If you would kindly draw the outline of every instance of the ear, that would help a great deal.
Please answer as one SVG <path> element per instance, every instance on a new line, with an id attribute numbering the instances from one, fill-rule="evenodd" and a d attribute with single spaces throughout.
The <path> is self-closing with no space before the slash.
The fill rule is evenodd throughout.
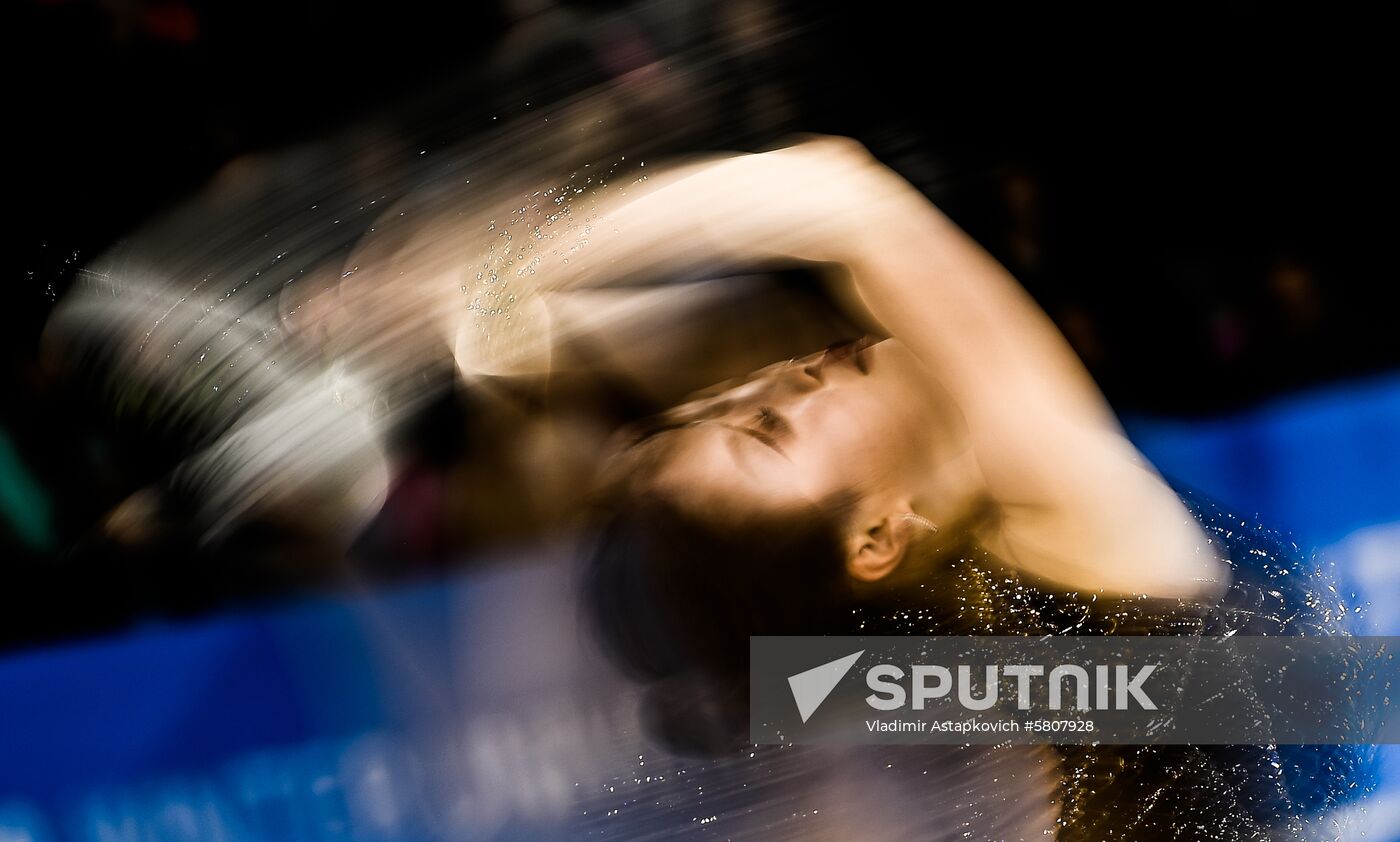
<path id="1" fill-rule="evenodd" d="M 885 515 L 877 521 L 863 520 L 857 522 L 861 528 L 850 536 L 847 543 L 846 568 L 848 574 L 859 581 L 873 582 L 883 578 L 893 571 L 904 558 L 910 542 L 910 531 L 902 521 Z"/>

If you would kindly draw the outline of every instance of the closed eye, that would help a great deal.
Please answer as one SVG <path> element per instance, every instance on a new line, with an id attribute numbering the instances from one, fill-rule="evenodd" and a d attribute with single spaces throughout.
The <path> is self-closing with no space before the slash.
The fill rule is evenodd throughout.
<path id="1" fill-rule="evenodd" d="M 785 418 L 773 408 L 769 406 L 762 406 L 759 410 L 754 419 L 759 430 L 775 438 L 779 438 L 791 435 L 792 431 L 791 426 Z"/>
<path id="2" fill-rule="evenodd" d="M 767 447 L 786 457 L 786 454 L 776 439 L 767 433 L 752 427 L 748 427 L 730 424 L 722 422 L 718 422 L 721 426 L 746 435 L 755 439 L 763 444 Z"/>

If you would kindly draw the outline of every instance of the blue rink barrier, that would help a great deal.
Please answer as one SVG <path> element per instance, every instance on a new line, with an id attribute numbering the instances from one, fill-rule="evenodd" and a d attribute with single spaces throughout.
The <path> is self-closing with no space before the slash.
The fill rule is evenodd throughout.
<path id="1" fill-rule="evenodd" d="M 528 839 L 558 825 L 561 816 L 596 796 L 639 754 L 630 696 L 597 655 L 581 645 L 563 558 L 542 549 L 537 557 L 466 576 L 385 591 L 312 600 L 190 623 L 149 626 L 107 639 L 28 652 L 0 660 L 0 840 L 112 842 L 455 838 Z"/>
<path id="2" fill-rule="evenodd" d="M 485 572 L 385 591 L 312 599 L 185 623 L 148 625 L 103 639 L 41 648 L 0 658 L 0 840 L 7 842 L 127 842 L 429 838 L 454 819 L 472 831 L 461 838 L 522 839 L 596 836 L 594 804 L 616 804 L 615 789 L 642 775 L 630 690 L 580 641 L 562 554 L 545 548 L 531 561 L 484 567 Z M 1315 391 L 1225 418 L 1191 422 L 1129 417 L 1125 425 L 1141 449 L 1168 475 L 1322 548 L 1371 605 L 1368 629 L 1400 635 L 1400 555 L 1400 376 Z M 1390 751 L 1382 788 L 1371 797 L 1369 840 L 1400 840 L 1400 763 Z M 450 780 L 449 807 L 458 817 L 428 816 L 418 791 L 440 791 Z M 565 814 L 583 822 L 560 831 Z"/>
<path id="3" fill-rule="evenodd" d="M 1125 428 L 1140 450 L 1166 474 L 1240 510 L 1258 514 L 1261 521 L 1293 533 L 1304 546 L 1327 547 L 1366 527 L 1400 522 L 1400 376 L 1392 375 L 1362 382 L 1330 386 L 1298 396 L 1277 400 L 1257 409 L 1218 419 L 1182 421 L 1126 417 Z"/>

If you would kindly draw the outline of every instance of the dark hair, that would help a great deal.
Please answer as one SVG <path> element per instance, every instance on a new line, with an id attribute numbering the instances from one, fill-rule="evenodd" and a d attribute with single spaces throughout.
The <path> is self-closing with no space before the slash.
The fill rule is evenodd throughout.
<path id="1" fill-rule="evenodd" d="M 649 685 L 651 726 L 676 749 L 717 749 L 727 742 L 747 700 L 748 636 L 836 632 L 850 600 L 840 535 L 853 501 L 845 496 L 795 511 L 719 510 L 674 489 L 660 489 L 646 481 L 658 458 L 655 453 L 624 481 L 615 485 L 600 503 L 600 522 L 586 558 L 583 587 L 588 613 L 605 649 L 627 673 Z M 690 709 L 676 709 L 683 699 Z"/>

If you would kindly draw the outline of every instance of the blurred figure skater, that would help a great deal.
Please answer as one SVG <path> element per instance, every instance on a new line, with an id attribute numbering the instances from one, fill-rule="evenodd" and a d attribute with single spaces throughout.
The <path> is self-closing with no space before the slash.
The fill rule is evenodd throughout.
<path id="1" fill-rule="evenodd" d="M 729 735 L 744 731 L 748 635 L 893 632 L 921 634 L 1332 634 L 1345 631 L 1346 607 L 1326 594 L 1324 573 L 1267 530 L 1248 524 L 1204 498 L 1174 491 L 1127 440 L 1095 384 L 1054 326 L 1006 271 L 911 187 L 849 140 L 822 138 L 776 151 L 678 167 L 599 207 L 584 255 L 554 276 L 562 286 L 606 284 L 706 264 L 814 263 L 845 283 L 845 299 L 876 333 L 727 382 L 619 436 L 600 473 L 606 513 L 590 558 L 588 593 L 606 641 L 632 672 L 653 683 L 657 728 L 681 744 L 723 746 L 726 724 L 696 729 L 695 707 L 666 714 L 675 682 L 709 688 L 729 717 Z M 1065 747 L 1058 803 L 1060 839 L 1307 839 L 1309 821 L 1364 777 L 1368 754 L 1363 748 L 1235 747 Z"/>

